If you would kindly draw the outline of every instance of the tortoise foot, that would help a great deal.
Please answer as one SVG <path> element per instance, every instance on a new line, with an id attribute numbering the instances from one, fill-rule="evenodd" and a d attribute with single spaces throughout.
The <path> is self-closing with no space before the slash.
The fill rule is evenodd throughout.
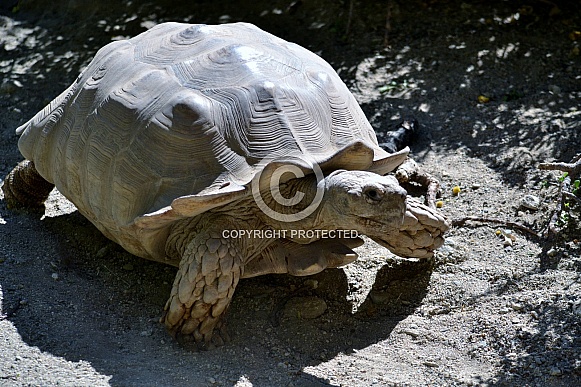
<path id="1" fill-rule="evenodd" d="M 6 177 L 2 188 L 4 193 L 4 199 L 8 208 L 14 209 L 19 208 L 44 209 L 44 203 L 54 186 L 53 184 L 45 180 L 37 171 L 33 163 L 28 160 L 24 160 L 17 165 Z"/>
<path id="2" fill-rule="evenodd" d="M 204 335 L 197 329 L 193 334 L 185 334 L 180 331 L 173 333 L 173 335 L 177 342 L 184 347 L 192 350 L 193 351 L 198 351 L 211 350 L 222 346 L 231 341 L 231 338 L 228 332 L 227 326 L 223 321 L 219 321 L 214 328 L 210 335 Z"/>

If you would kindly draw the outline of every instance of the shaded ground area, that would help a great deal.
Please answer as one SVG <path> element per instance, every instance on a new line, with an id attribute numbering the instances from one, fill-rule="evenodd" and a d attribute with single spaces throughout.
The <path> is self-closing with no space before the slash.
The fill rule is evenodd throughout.
<path id="1" fill-rule="evenodd" d="M 581 2 L 423 1 L 264 1 L 242 2 L 216 1 L 177 6 L 171 2 L 101 2 L 90 5 L 71 0 L 64 6 L 38 0 L 2 5 L 0 20 L 0 175 L 2 179 L 21 158 L 13 131 L 68 86 L 101 46 L 113 40 L 135 35 L 157 23 L 170 20 L 197 23 L 249 21 L 274 34 L 307 47 L 329 61 L 353 91 L 381 139 L 394 124 L 411 115 L 421 122 L 419 137 L 412 147 L 413 157 L 443 184 L 443 210 L 451 219 L 476 216 L 515 221 L 537 232 L 541 237 L 509 227 L 485 224 L 452 228 L 447 242 L 432 263 L 400 259 L 371 243 L 361 248 L 359 262 L 340 270 L 328 270 L 310 279 L 271 275 L 241 282 L 230 311 L 229 322 L 234 342 L 213 352 L 193 353 L 174 342 L 157 322 L 175 276 L 175 269 L 136 258 L 106 239 L 60 195 L 54 191 L 45 214 L 9 211 L 0 200 L 0 346 L 0 385 L 235 385 L 245 386 L 380 385 L 495 385 L 570 386 L 581 384 L 581 252 L 578 207 L 560 215 L 559 234 L 548 241 L 543 232 L 555 210 L 560 173 L 537 171 L 536 164 L 548 160 L 568 161 L 581 150 L 581 33 Z M 541 200 L 537 210 L 521 207 L 521 199 L 530 194 Z M 457 197 L 451 193 L 455 185 L 463 190 Z M 321 315 L 317 307 L 323 300 L 327 307 Z M 313 311 L 317 318 L 303 318 Z"/>

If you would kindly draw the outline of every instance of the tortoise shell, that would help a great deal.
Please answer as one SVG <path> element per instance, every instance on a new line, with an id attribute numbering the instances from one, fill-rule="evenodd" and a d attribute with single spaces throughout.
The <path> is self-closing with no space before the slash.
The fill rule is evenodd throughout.
<path id="1" fill-rule="evenodd" d="M 268 165 L 264 160 L 293 163 L 308 173 L 314 162 L 326 173 L 335 169 L 370 170 L 387 173 L 404 160 L 407 152 L 391 155 L 380 148 L 373 130 L 353 96 L 329 64 L 307 49 L 285 41 L 246 23 L 209 26 L 165 22 L 129 40 L 114 42 L 104 46 L 71 86 L 28 122 L 17 129 L 20 150 L 26 158 L 33 161 L 39 173 L 49 181 L 107 236 L 138 256 L 163 261 L 165 238 L 172 223 L 244 197 L 253 178 Z"/>

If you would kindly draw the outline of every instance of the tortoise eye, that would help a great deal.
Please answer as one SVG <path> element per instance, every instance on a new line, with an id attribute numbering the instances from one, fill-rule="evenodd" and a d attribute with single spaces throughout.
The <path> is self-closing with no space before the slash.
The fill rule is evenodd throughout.
<path id="1" fill-rule="evenodd" d="M 383 197 L 383 193 L 378 190 L 374 188 L 368 188 L 364 193 L 365 196 L 368 201 L 377 202 L 381 201 L 382 197 Z"/>

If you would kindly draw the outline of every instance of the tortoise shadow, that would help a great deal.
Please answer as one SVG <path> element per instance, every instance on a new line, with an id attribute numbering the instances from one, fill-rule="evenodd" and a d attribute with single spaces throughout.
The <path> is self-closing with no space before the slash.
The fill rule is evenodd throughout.
<path id="1" fill-rule="evenodd" d="M 201 364 L 213 364 L 228 368 L 229 380 L 250 379 L 255 386 L 272 385 L 263 370 L 281 369 L 281 364 L 290 364 L 286 370 L 295 385 L 328 385 L 326 381 L 304 371 L 305 367 L 319 365 L 341 353 L 350 353 L 386 339 L 401 320 L 411 314 L 424 297 L 431 270 L 429 266 L 415 267 L 412 262 L 384 266 L 378 273 L 371 294 L 382 291 L 384 302 L 378 303 L 368 298 L 354 315 L 347 299 L 350 291 L 347 277 L 342 269 L 330 269 L 311 277 L 294 277 L 283 275 L 273 275 L 241 280 L 229 311 L 228 322 L 233 340 L 225 346 L 211 351 L 195 353 L 177 344 L 158 321 L 176 273 L 175 268 L 135 257 L 107 239 L 78 212 L 40 219 L 39 212 L 8 211 L 0 201 L 0 216 L 6 222 L 0 225 L 0 244 L 7 246 L 20 235 L 20 242 L 13 244 L 4 258 L 0 280 L 3 297 L 3 312 L 14 326 L 26 344 L 73 362 L 87 361 L 102 375 L 111 375 L 111 385 L 125 385 L 135 383 L 135 371 L 125 365 L 138 361 L 140 376 L 151 383 L 181 385 L 184 380 L 207 381 L 207 370 Z M 288 300 L 316 296 L 328 305 L 327 311 L 319 317 L 309 320 L 282 313 L 277 322 L 276 313 Z M 247 367 L 240 359 L 248 357 L 249 351 L 257 362 Z M 315 290 L 302 285 L 309 280 L 319 283 Z M 171 366 L 172 372 L 161 372 Z"/>

